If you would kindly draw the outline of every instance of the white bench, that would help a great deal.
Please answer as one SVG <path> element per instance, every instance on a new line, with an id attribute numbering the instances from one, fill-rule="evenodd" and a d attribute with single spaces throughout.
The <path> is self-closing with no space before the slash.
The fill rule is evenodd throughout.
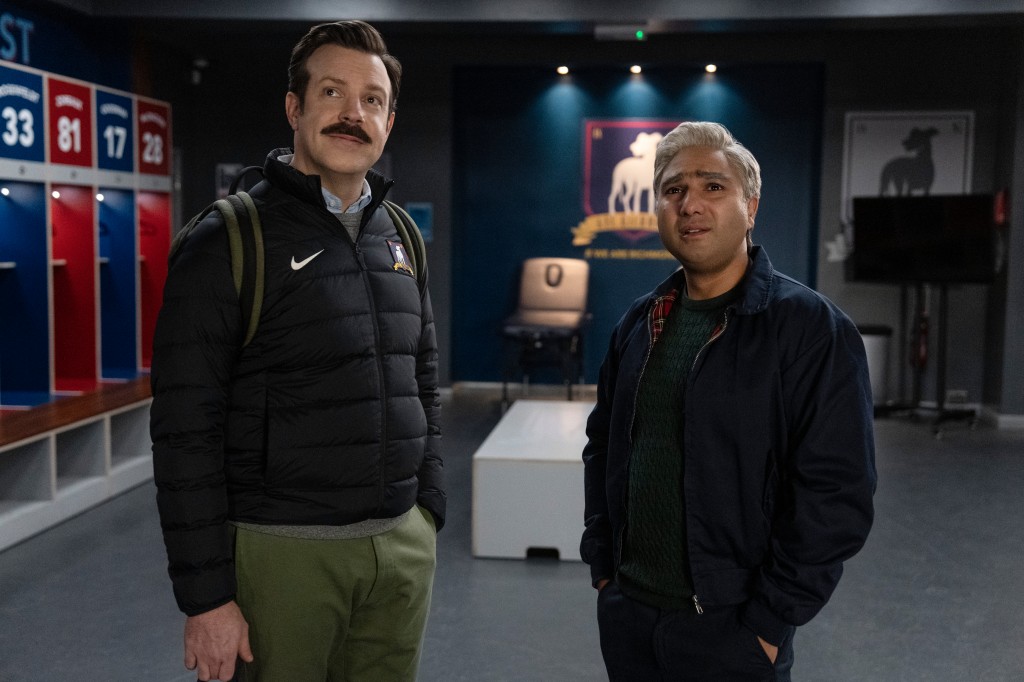
<path id="1" fill-rule="evenodd" d="M 584 492 L 582 450 L 586 443 L 585 422 L 594 406 L 593 402 L 565 401 L 517 400 L 473 455 L 473 499 L 472 512 L 473 554 L 478 557 L 525 558 L 530 550 L 557 551 L 561 560 L 580 560 L 579 543 L 583 528 Z"/>

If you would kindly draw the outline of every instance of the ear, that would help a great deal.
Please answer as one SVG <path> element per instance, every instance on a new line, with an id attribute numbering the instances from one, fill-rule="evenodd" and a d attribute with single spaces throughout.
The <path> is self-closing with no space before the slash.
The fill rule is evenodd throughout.
<path id="1" fill-rule="evenodd" d="M 752 197 L 747 200 L 747 212 L 748 228 L 751 229 L 754 227 L 755 218 L 759 204 L 759 197 Z"/>
<path id="2" fill-rule="evenodd" d="M 389 136 L 394 123 L 395 117 L 395 112 L 391 112 L 389 115 L 385 130 L 385 135 Z"/>
<path id="3" fill-rule="evenodd" d="M 286 114 L 289 124 L 293 130 L 297 130 L 298 124 L 298 119 L 302 112 L 302 107 L 298 97 L 295 93 L 289 91 L 286 95 L 285 106 Z"/>

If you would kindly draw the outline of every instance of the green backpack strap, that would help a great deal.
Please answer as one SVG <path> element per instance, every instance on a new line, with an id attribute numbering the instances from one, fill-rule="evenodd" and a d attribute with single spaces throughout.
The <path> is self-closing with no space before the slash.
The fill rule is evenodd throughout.
<path id="1" fill-rule="evenodd" d="M 258 327 L 265 290 L 265 265 L 262 226 L 258 211 L 250 195 L 242 191 L 215 202 L 191 219 L 172 241 L 170 256 L 174 256 L 195 226 L 213 210 L 219 211 L 223 217 L 229 241 L 233 282 L 240 303 L 244 333 L 242 348 L 250 343 Z M 425 290 L 427 274 L 426 247 L 420 230 L 408 212 L 393 202 L 385 200 L 383 204 L 393 222 L 410 259 L 421 293 Z"/>
<path id="2" fill-rule="evenodd" d="M 170 251 L 170 260 L 174 257 L 191 232 L 211 211 L 218 210 L 223 218 L 229 242 L 233 283 L 241 306 L 242 327 L 245 331 L 241 347 L 248 345 L 254 336 L 259 323 L 265 286 L 265 263 L 261 221 L 256 206 L 247 192 L 240 192 L 216 201 L 191 219 L 173 239 Z"/>
<path id="3" fill-rule="evenodd" d="M 265 272 L 264 249 L 261 221 L 256 206 L 247 192 L 238 192 L 214 203 L 223 216 L 228 234 L 231 257 L 231 266 L 234 285 L 239 298 L 242 316 L 242 327 L 245 331 L 242 347 L 248 346 L 254 336 L 260 319 L 265 283 Z"/>
<path id="4" fill-rule="evenodd" d="M 394 224 L 401 240 L 410 258 L 412 268 L 416 275 L 421 294 L 426 289 L 426 276 L 427 270 L 425 242 L 419 229 L 412 217 L 400 206 L 388 200 L 384 200 L 383 204 Z"/>

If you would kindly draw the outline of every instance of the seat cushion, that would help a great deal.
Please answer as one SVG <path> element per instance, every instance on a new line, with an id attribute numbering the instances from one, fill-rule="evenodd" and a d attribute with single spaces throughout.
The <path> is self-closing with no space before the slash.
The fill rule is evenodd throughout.
<path id="1" fill-rule="evenodd" d="M 579 331 L 585 314 L 577 311 L 532 310 L 520 310 L 504 320 L 503 327 L 503 335 L 511 337 L 529 336 L 566 337 L 571 336 Z"/>

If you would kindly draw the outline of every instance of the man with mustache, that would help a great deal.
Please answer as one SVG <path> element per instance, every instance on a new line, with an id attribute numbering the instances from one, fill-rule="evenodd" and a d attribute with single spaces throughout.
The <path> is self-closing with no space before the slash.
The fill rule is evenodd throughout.
<path id="1" fill-rule="evenodd" d="M 175 596 L 185 619 L 185 665 L 203 680 L 350 680 L 414 680 L 429 607 L 435 560 L 435 533 L 444 523 L 445 499 L 441 464 L 436 340 L 429 295 L 407 263 L 400 236 L 382 203 L 393 182 L 373 171 L 394 123 L 401 68 L 374 27 L 355 20 L 314 26 L 293 48 L 284 110 L 294 132 L 293 149 L 275 149 L 266 160 L 263 180 L 251 192 L 263 226 L 265 281 L 259 325 L 251 342 L 244 344 L 241 309 L 232 279 L 228 239 L 220 214 L 214 211 L 192 231 L 172 259 L 154 341 L 152 432 L 158 505 Z"/>
<path id="2" fill-rule="evenodd" d="M 660 141 L 653 165 L 660 239 L 682 267 L 650 293 L 638 299 L 618 323 L 600 374 L 597 403 L 588 421 L 585 451 L 585 526 L 580 550 L 598 592 L 598 616 L 602 654 L 612 682 L 635 680 L 788 682 L 793 661 L 793 632 L 823 608 L 841 576 L 843 563 L 861 549 L 872 523 L 875 479 L 871 391 L 864 348 L 853 322 L 826 298 L 773 269 L 764 249 L 750 240 L 762 190 L 760 168 L 754 156 L 717 122 L 685 122 Z"/>

